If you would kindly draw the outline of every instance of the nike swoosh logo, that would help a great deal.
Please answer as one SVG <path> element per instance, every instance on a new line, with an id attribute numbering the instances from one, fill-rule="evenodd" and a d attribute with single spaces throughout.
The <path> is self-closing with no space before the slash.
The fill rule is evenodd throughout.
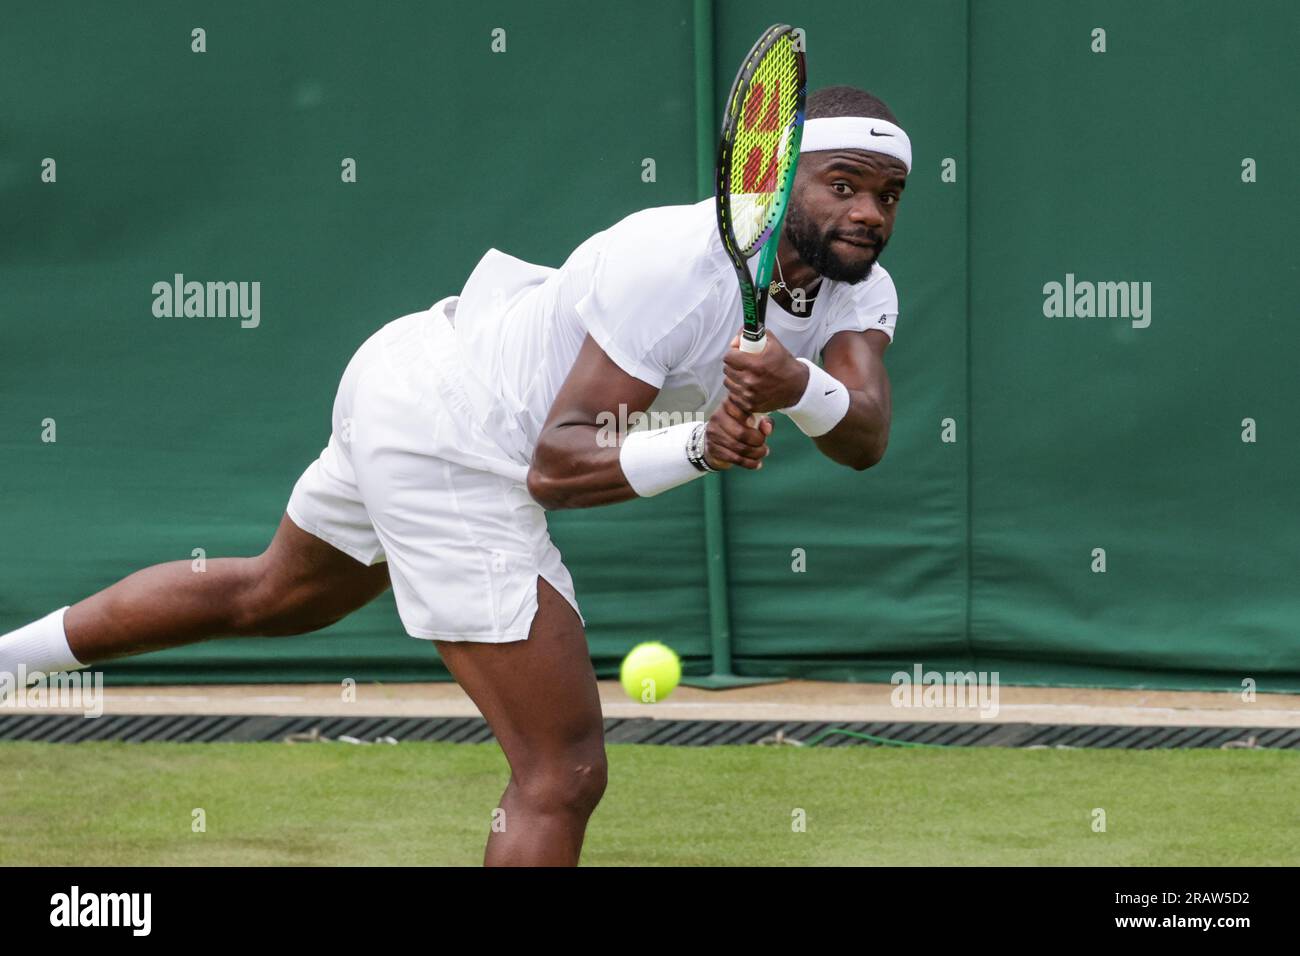
<path id="1" fill-rule="evenodd" d="M 824 392 L 824 395 L 829 395 L 837 391 L 837 389 L 833 388 Z"/>
<path id="2" fill-rule="evenodd" d="M 878 132 L 873 127 L 870 131 L 872 136 L 885 136 L 892 137 L 894 134 L 886 132 Z"/>

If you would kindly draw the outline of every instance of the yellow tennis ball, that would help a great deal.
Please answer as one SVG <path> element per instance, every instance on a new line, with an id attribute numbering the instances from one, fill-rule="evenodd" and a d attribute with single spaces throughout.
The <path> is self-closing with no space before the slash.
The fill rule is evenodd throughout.
<path id="1" fill-rule="evenodd" d="M 680 659 L 674 651 L 663 643 L 655 641 L 643 643 L 633 648 L 623 660 L 620 671 L 620 682 L 630 697 L 643 703 L 655 703 L 668 697 L 680 681 L 681 675 Z"/>

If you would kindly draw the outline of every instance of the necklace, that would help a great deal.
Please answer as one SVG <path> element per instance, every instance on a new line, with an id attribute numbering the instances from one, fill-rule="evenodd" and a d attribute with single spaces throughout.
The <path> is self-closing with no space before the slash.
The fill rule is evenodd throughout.
<path id="1" fill-rule="evenodd" d="M 792 290 L 785 282 L 779 258 L 780 257 L 776 257 L 776 263 L 779 279 L 771 281 L 769 287 L 769 295 L 776 295 L 778 291 L 785 290 L 790 294 L 793 300 Z M 805 295 L 803 303 L 813 303 L 817 297 L 816 295 L 809 297 Z M 820 288 L 821 277 L 818 277 L 816 284 L 817 288 Z"/>

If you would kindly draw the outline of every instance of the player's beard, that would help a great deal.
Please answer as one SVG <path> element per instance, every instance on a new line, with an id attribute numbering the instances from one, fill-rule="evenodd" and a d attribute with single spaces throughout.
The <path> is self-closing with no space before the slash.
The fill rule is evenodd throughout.
<path id="1" fill-rule="evenodd" d="M 820 230 L 810 219 L 804 216 L 798 203 L 792 203 L 786 214 L 783 230 L 803 261 L 824 278 L 854 284 L 867 278 L 888 242 L 888 238 L 878 242 L 874 257 L 866 263 L 846 261 L 837 254 L 833 245 L 834 234 Z M 852 236 L 856 241 L 861 236 Z"/>

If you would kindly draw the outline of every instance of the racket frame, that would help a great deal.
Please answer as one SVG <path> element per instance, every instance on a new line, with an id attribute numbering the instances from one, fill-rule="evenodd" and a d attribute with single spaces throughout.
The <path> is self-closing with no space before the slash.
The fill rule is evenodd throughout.
<path id="1" fill-rule="evenodd" d="M 770 227 L 755 240 L 755 248 L 746 256 L 736 240 L 726 201 L 730 192 L 731 166 L 739 120 L 751 82 L 764 56 L 783 36 L 793 33 L 793 28 L 783 23 L 768 28 L 750 50 L 734 80 L 726 102 L 716 165 L 715 208 L 719 232 L 724 247 L 736 271 L 742 293 L 743 323 L 740 346 L 745 352 L 760 352 L 765 344 L 765 315 L 770 283 L 782 226 L 796 172 L 806 108 L 806 63 L 803 51 L 795 50 L 797 83 L 796 94 L 796 114 L 790 145 L 794 159 L 776 202 L 777 214 Z M 759 261 L 753 278 L 749 274 L 748 259 L 759 251 Z"/>

